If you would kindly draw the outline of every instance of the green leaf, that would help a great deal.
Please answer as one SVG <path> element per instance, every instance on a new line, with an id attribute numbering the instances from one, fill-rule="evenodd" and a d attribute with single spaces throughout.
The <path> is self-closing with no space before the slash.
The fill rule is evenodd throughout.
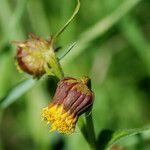
<path id="1" fill-rule="evenodd" d="M 0 108 L 4 109 L 14 102 L 24 94 L 35 85 L 36 81 L 32 79 L 27 79 L 29 80 L 26 80 L 18 84 L 9 91 L 5 97 L 0 100 Z"/>
<path id="2" fill-rule="evenodd" d="M 132 129 L 120 130 L 115 132 L 108 130 L 103 130 L 100 134 L 97 141 L 97 147 L 101 148 L 102 149 L 107 150 L 113 146 L 115 144 L 121 140 L 122 140 L 131 136 L 133 136 L 144 132 L 150 130 L 150 126 L 146 126 L 146 127 L 136 129 Z"/>

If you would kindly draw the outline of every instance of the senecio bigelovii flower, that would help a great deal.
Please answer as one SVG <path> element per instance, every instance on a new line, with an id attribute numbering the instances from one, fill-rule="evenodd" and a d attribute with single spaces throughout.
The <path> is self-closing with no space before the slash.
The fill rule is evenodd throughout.
<path id="1" fill-rule="evenodd" d="M 17 48 L 17 53 L 16 57 L 17 61 L 17 65 L 19 69 L 31 75 L 35 78 L 37 77 L 37 78 L 49 72 L 50 70 L 50 62 L 52 59 L 52 55 L 54 54 L 53 47 L 52 43 L 50 39 L 49 40 L 45 40 L 36 36 L 32 34 L 29 34 L 29 39 L 23 42 L 16 42 L 18 47 Z"/>
<path id="2" fill-rule="evenodd" d="M 48 107 L 42 109 L 42 118 L 46 121 L 48 122 L 46 123 L 51 125 L 51 127 L 50 132 L 56 130 L 61 133 L 66 134 L 70 134 L 75 131 L 75 126 L 79 116 L 90 109 L 92 107 L 94 99 L 94 95 L 90 88 L 88 86 L 89 82 L 89 78 L 87 77 L 82 77 L 81 79 L 77 79 L 69 77 L 66 77 L 59 82 L 57 87 L 56 92 L 51 103 L 50 103 Z"/>

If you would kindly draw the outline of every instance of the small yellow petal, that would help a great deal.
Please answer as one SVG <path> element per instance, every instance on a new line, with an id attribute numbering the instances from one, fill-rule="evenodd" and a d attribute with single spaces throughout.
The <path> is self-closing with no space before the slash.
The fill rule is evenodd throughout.
<path id="1" fill-rule="evenodd" d="M 75 124 L 77 120 L 77 118 L 75 117 L 71 117 L 74 115 L 72 115 L 68 112 L 64 112 L 63 107 L 62 105 L 52 105 L 54 106 L 50 106 L 43 109 L 42 114 L 42 118 L 47 121 L 47 124 L 51 124 L 51 127 L 50 132 L 57 130 L 59 132 L 65 134 L 72 134 L 70 133 L 74 132 L 75 128 Z"/>

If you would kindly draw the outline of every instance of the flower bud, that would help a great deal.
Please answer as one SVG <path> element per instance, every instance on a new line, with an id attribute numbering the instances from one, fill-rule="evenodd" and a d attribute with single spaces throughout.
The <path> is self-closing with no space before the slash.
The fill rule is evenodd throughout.
<path id="1" fill-rule="evenodd" d="M 78 80 L 73 78 L 68 77 L 66 78 L 65 78 L 58 83 L 58 88 L 57 86 L 56 92 L 51 103 L 50 103 L 48 107 L 44 108 L 42 112 L 42 118 L 47 121 L 48 124 L 51 124 L 51 129 L 50 131 L 56 130 L 61 133 L 69 134 L 73 132 L 74 132 L 76 123 L 80 115 L 89 110 L 89 107 L 90 109 L 92 105 L 94 100 L 94 95 L 87 85 L 89 80 L 87 77 L 84 77 Z"/>
<path id="2" fill-rule="evenodd" d="M 50 53 L 51 53 L 50 49 L 52 48 L 51 42 L 50 41 L 39 38 L 32 34 L 30 34 L 29 39 L 26 41 L 18 44 L 17 50 L 17 54 L 16 59 L 17 57 L 17 63 L 20 69 L 25 72 L 31 75 L 33 75 L 33 77 L 39 77 L 46 73 L 46 72 L 49 68 L 48 62 L 50 58 Z"/>

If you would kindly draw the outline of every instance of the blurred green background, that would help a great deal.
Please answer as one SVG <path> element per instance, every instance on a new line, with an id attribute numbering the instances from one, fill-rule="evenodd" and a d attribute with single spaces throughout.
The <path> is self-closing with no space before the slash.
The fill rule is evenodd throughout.
<path id="1" fill-rule="evenodd" d="M 58 56 L 65 52 L 66 47 L 71 43 L 75 41 L 76 45 L 67 56 L 62 59 L 61 63 L 66 76 L 70 76 L 78 78 L 84 75 L 88 75 L 92 80 L 92 88 L 95 93 L 95 102 L 93 108 L 93 116 L 96 133 L 97 136 L 101 130 L 106 129 L 116 130 L 121 129 L 136 128 L 141 127 L 150 123 L 150 32 L 150 0 L 81 0 L 81 9 L 75 19 L 57 41 L 56 47 L 62 46 L 63 49 L 58 52 Z M 6 96 L 11 88 L 25 79 L 30 78 L 28 75 L 19 73 L 16 68 L 15 61 L 15 57 L 16 49 L 15 45 L 11 45 L 11 41 L 21 41 L 27 39 L 28 33 L 32 32 L 36 35 L 47 39 L 50 35 L 54 35 L 67 20 L 71 16 L 76 4 L 76 0 L 0 0 L 0 99 Z M 63 136 L 56 133 L 49 134 L 47 125 L 41 121 L 41 108 L 45 107 L 49 102 L 51 98 L 50 90 L 54 90 L 55 79 L 51 78 L 43 78 L 13 103 L 6 108 L 0 110 L 0 150 L 78 150 L 89 149 L 88 145 L 79 131 L 78 126 L 75 133 L 69 136 Z M 118 144 L 130 150 L 150 150 L 150 133 L 145 133 L 123 141 Z"/>

